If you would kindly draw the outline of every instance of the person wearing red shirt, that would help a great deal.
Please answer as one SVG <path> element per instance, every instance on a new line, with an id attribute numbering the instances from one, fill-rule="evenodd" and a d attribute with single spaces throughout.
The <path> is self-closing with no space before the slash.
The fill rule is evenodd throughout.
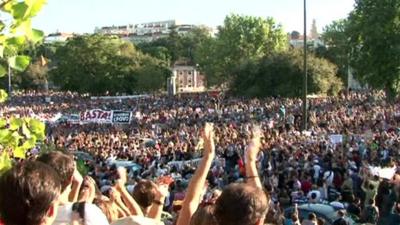
<path id="1" fill-rule="evenodd" d="M 312 189 L 312 179 L 310 175 L 307 175 L 307 178 L 301 182 L 301 189 L 305 195 Z"/>

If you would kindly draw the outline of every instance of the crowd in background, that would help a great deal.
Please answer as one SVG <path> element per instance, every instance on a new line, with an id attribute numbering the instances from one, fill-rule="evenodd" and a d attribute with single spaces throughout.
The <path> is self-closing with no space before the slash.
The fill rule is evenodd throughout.
<path id="1" fill-rule="evenodd" d="M 42 93 L 31 92 L 14 95 L 9 103 L 0 110 L 2 116 L 36 116 L 43 119 L 50 119 L 59 114 L 78 114 L 83 111 L 92 109 L 132 111 L 131 124 L 84 124 L 59 121 L 48 122 L 46 144 L 73 154 L 79 152 L 88 153 L 89 157 L 82 160 L 90 178 L 85 178 L 83 184 L 89 191 L 81 194 L 85 200 L 95 193 L 94 189 L 114 200 L 121 212 L 113 214 L 107 211 L 106 203 L 98 204 L 111 222 L 129 214 L 129 197 L 125 195 L 123 186 L 144 209 L 152 206 L 143 197 L 140 202 L 137 188 L 154 189 L 153 195 L 159 194 L 165 197 L 162 202 L 163 218 L 164 223 L 174 223 L 188 194 L 190 183 L 201 163 L 207 143 L 202 135 L 204 123 L 214 123 L 215 143 L 215 156 L 206 175 L 207 182 L 202 188 L 204 195 L 201 201 L 203 206 L 216 203 L 221 191 L 231 183 L 246 181 L 249 175 L 246 169 L 248 162 L 246 153 L 256 126 L 261 130 L 260 151 L 257 155 L 256 163 L 261 182 L 270 199 L 266 222 L 272 224 L 324 224 L 323 219 L 311 214 L 306 218 L 302 218 L 296 206 L 305 203 L 320 203 L 333 206 L 341 216 L 347 216 L 361 222 L 375 224 L 400 224 L 400 104 L 396 101 L 388 102 L 382 92 L 359 93 L 355 92 L 344 93 L 337 97 L 317 97 L 309 99 L 308 114 L 308 129 L 302 132 L 302 101 L 298 99 L 271 98 L 261 99 L 249 99 L 207 94 L 197 94 L 174 97 L 158 96 L 148 96 L 139 98 L 110 100 L 94 99 L 74 93 L 58 92 Z M 112 162 L 130 162 L 126 177 L 121 182 L 121 173 Z M 385 168 L 394 172 L 391 177 L 382 177 L 380 171 Z M 156 184 L 168 185 L 164 190 Z M 38 149 L 30 153 L 34 158 Z M 284 210 L 292 206 L 292 211 Z"/>

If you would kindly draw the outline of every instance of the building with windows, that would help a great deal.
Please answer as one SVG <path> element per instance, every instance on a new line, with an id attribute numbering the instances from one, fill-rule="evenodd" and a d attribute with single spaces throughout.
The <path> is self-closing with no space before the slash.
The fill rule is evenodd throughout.
<path id="1" fill-rule="evenodd" d="M 136 43 L 145 42 L 150 42 L 156 40 L 160 38 L 166 37 L 174 30 L 179 34 L 183 34 L 188 32 L 195 28 L 195 25 L 183 24 L 178 23 L 176 20 L 165 20 L 167 21 L 150 22 L 146 23 L 123 25 L 125 26 L 110 26 L 98 28 L 95 29 L 95 33 L 103 34 L 108 35 L 116 35 L 123 39 Z"/>
<path id="2" fill-rule="evenodd" d="M 168 79 L 168 92 L 172 95 L 176 94 L 185 93 L 204 92 L 206 89 L 206 82 L 205 75 L 200 72 L 196 66 L 184 61 L 179 61 L 171 68 L 172 72 L 172 76 Z"/>
<path id="3" fill-rule="evenodd" d="M 46 36 L 44 40 L 45 43 L 61 42 L 65 42 L 66 41 L 70 38 L 74 37 L 76 35 L 72 33 L 68 33 L 56 32 L 57 33 L 53 33 Z"/>

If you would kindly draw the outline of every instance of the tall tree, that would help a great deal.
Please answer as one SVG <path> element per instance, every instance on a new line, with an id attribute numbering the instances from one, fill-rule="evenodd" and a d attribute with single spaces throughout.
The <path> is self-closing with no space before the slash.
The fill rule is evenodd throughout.
<path id="1" fill-rule="evenodd" d="M 276 52 L 283 50 L 287 48 L 287 36 L 280 25 L 276 24 L 272 18 L 263 19 L 265 18 L 246 16 L 241 16 L 232 14 L 226 17 L 223 26 L 219 27 L 219 32 L 215 40 L 208 40 L 204 42 L 198 50 L 195 59 L 199 63 L 201 68 L 205 71 L 208 77 L 208 83 L 212 85 L 219 84 L 231 80 L 233 72 L 241 62 L 250 59 L 257 59 Z"/>
<path id="2" fill-rule="evenodd" d="M 144 52 L 150 55 L 166 62 L 166 64 L 171 65 L 176 61 L 183 58 L 195 63 L 195 59 L 194 57 L 195 53 L 201 44 L 211 38 L 210 33 L 208 28 L 204 27 L 197 27 L 184 34 L 179 34 L 173 29 L 169 36 L 164 38 L 159 39 L 152 42 L 146 43 L 142 43 L 138 44 L 138 48 Z"/>
<path id="3" fill-rule="evenodd" d="M 67 41 L 66 45 L 59 48 L 54 59 L 58 62 L 56 67 L 51 72 L 52 81 L 63 89 L 77 91 L 83 93 L 87 92 L 95 94 L 103 94 L 107 92 L 112 94 L 119 93 L 135 93 L 139 90 L 148 91 L 145 87 L 149 86 L 154 87 L 154 82 L 158 82 L 156 87 L 161 87 L 165 83 L 165 79 L 161 79 L 151 80 L 153 84 L 143 87 L 137 87 L 139 75 L 142 75 L 141 78 L 147 78 L 144 76 L 149 76 L 162 77 L 167 75 L 164 70 L 165 66 L 161 61 L 144 54 L 136 49 L 132 43 L 125 42 L 116 37 L 97 35 L 85 35 L 76 37 Z M 148 74 L 143 74 L 143 71 L 152 71 Z M 146 81 L 141 81 L 141 85 Z"/>
<path id="4" fill-rule="evenodd" d="M 292 31 L 290 35 L 291 37 L 291 39 L 296 40 L 300 39 L 300 33 L 297 31 Z"/>
<path id="5" fill-rule="evenodd" d="M 300 97 L 302 94 L 303 56 L 301 51 L 294 50 L 280 53 L 276 53 L 258 60 L 248 60 L 240 66 L 236 72 L 237 75 L 232 89 L 234 93 L 241 96 L 258 97 L 274 96 L 293 97 Z M 314 56 L 311 53 L 308 57 L 308 67 L 309 79 L 308 81 L 309 93 L 329 95 L 330 94 L 336 94 L 341 90 L 342 86 L 340 79 L 336 77 L 336 66 L 328 61 Z"/>
<path id="6" fill-rule="evenodd" d="M 358 77 L 362 81 L 369 84 L 372 88 L 385 89 L 389 97 L 395 97 L 400 91 L 400 0 L 356 0 L 355 5 L 355 9 L 350 13 L 349 20 L 349 31 L 352 54 L 351 55 L 351 65 L 355 70 Z"/>
<path id="7" fill-rule="evenodd" d="M 344 19 L 340 19 L 342 20 L 337 20 L 326 26 L 322 34 L 322 39 L 326 45 L 318 48 L 316 51 L 317 56 L 323 57 L 327 59 L 338 66 L 338 74 L 346 84 L 347 80 L 348 67 L 350 60 L 350 54 L 349 37 L 346 32 L 348 25 L 348 20 Z"/>

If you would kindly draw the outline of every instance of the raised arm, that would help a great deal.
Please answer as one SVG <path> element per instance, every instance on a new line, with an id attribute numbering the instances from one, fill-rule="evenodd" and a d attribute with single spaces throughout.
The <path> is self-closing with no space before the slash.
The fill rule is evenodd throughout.
<path id="1" fill-rule="evenodd" d="M 119 218 L 126 217 L 126 216 L 130 216 L 131 214 L 130 210 L 127 208 L 123 201 L 122 201 L 120 192 L 117 191 L 114 187 L 110 189 L 110 199 L 114 206 L 115 205 L 117 208 L 119 216 L 120 214 Z"/>
<path id="2" fill-rule="evenodd" d="M 71 191 L 69 195 L 69 200 L 70 202 L 74 202 L 78 201 L 79 193 L 83 180 L 83 178 L 80 173 L 77 169 L 76 166 L 76 162 L 75 165 L 75 169 L 73 174 L 72 181 Z"/>
<path id="3" fill-rule="evenodd" d="M 260 188 L 262 189 L 262 185 L 258 172 L 256 164 L 257 158 L 257 156 L 260 150 L 261 146 L 261 141 L 260 143 L 261 136 L 261 132 L 260 128 L 254 128 L 253 131 L 253 136 L 251 141 L 247 148 L 246 153 L 246 160 L 245 164 L 246 172 L 246 176 L 247 183 Z"/>
<path id="4" fill-rule="evenodd" d="M 126 183 L 126 172 L 125 168 L 118 168 L 118 172 L 120 179 L 117 180 L 115 188 L 120 193 L 121 197 L 125 204 L 128 208 L 131 214 L 132 215 L 143 216 L 143 213 L 139 205 L 133 198 L 126 189 L 125 185 Z"/>
<path id="5" fill-rule="evenodd" d="M 156 193 L 155 199 L 150 209 L 148 216 L 150 218 L 152 218 L 158 221 L 161 221 L 161 218 L 163 210 L 165 199 L 168 194 L 168 185 L 166 184 L 159 184 L 157 185 L 153 183 L 154 187 L 155 187 Z"/>
<path id="6" fill-rule="evenodd" d="M 204 142 L 204 149 L 205 149 L 203 158 L 200 164 L 191 180 L 189 185 L 187 194 L 186 194 L 178 220 L 177 225 L 186 225 L 190 223 L 191 218 L 197 209 L 201 200 L 200 197 L 210 168 L 213 160 L 215 156 L 214 135 L 213 126 L 212 124 L 206 123 L 204 130 L 203 136 Z"/>
<path id="7" fill-rule="evenodd" d="M 96 196 L 96 184 L 94 180 L 90 176 L 86 176 L 88 177 L 85 177 L 85 185 L 82 190 L 79 194 L 78 202 L 83 202 L 92 203 Z"/>

